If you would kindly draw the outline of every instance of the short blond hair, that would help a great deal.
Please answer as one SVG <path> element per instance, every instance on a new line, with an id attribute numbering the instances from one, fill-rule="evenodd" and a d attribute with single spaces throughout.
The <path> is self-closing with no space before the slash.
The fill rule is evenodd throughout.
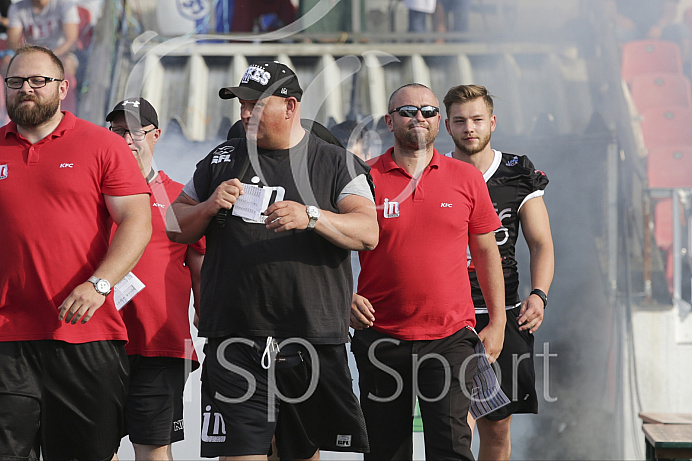
<path id="1" fill-rule="evenodd" d="M 491 115 L 493 114 L 494 108 L 493 98 L 485 87 L 480 85 L 461 85 L 450 88 L 443 100 L 448 117 L 452 104 L 462 104 L 480 98 L 482 98 L 488 108 Z"/>

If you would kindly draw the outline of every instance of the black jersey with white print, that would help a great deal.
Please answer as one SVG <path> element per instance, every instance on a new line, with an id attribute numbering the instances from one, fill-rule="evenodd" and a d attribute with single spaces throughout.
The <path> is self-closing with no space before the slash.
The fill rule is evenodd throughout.
<path id="1" fill-rule="evenodd" d="M 524 203 L 533 198 L 543 196 L 545 188 L 549 181 L 544 172 L 536 169 L 531 161 L 526 157 L 494 150 L 494 158 L 492 164 L 483 175 L 487 185 L 491 199 L 502 225 L 494 232 L 502 260 L 502 265 L 505 284 L 505 303 L 507 308 L 513 308 L 520 304 L 521 300 L 518 293 L 519 279 L 515 254 L 515 246 L 518 238 L 520 227 L 519 212 Z M 487 313 L 487 309 L 472 261 L 469 261 L 469 275 L 472 291 L 472 296 L 477 313 Z M 469 259 L 471 254 L 466 254 Z"/>

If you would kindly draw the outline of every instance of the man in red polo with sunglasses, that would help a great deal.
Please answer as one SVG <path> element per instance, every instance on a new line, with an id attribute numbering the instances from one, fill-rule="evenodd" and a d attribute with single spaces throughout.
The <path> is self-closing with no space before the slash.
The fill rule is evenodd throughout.
<path id="1" fill-rule="evenodd" d="M 360 253 L 361 270 L 352 306 L 351 325 L 356 331 L 352 344 L 360 375 L 360 394 L 370 442 L 370 452 L 364 459 L 412 459 L 412 408 L 418 396 L 425 433 L 425 459 L 446 460 L 474 459 L 470 449 L 471 432 L 466 420 L 476 364 L 474 348 L 480 337 L 490 361 L 496 359 L 502 348 L 505 326 L 503 277 L 494 232 L 500 225 L 481 174 L 469 165 L 440 155 L 433 145 L 438 133 L 440 120 L 438 100 L 430 89 L 420 84 L 408 84 L 395 91 L 390 98 L 385 120 L 394 137 L 394 146 L 371 163 L 380 233 L 379 245 L 374 251 Z M 478 337 L 474 331 L 475 315 L 466 263 L 467 246 L 472 255 L 489 312 L 489 324 Z"/>

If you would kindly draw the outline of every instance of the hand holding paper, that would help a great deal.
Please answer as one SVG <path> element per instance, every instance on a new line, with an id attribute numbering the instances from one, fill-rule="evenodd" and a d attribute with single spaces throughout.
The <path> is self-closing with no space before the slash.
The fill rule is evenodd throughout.
<path id="1" fill-rule="evenodd" d="M 243 218 L 243 221 L 261 224 L 265 224 L 265 216 L 262 214 L 272 203 L 283 200 L 285 190 L 282 186 L 272 187 L 266 187 L 243 183 L 244 195 L 239 196 L 232 209 L 232 215 Z"/>

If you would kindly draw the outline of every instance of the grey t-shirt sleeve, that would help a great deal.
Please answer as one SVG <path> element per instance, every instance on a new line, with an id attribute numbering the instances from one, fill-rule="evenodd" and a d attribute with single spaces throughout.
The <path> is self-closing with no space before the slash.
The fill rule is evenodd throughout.
<path id="1" fill-rule="evenodd" d="M 348 183 L 341 192 L 337 200 L 337 203 L 347 196 L 350 195 L 356 195 L 364 197 L 371 201 L 374 205 L 374 198 L 366 177 L 364 174 L 360 174 Z"/>
<path id="2" fill-rule="evenodd" d="M 194 182 L 194 178 L 189 180 L 187 184 L 184 187 L 182 191 L 184 193 L 189 197 L 195 201 L 199 203 L 201 201 L 200 200 L 195 189 Z"/>

